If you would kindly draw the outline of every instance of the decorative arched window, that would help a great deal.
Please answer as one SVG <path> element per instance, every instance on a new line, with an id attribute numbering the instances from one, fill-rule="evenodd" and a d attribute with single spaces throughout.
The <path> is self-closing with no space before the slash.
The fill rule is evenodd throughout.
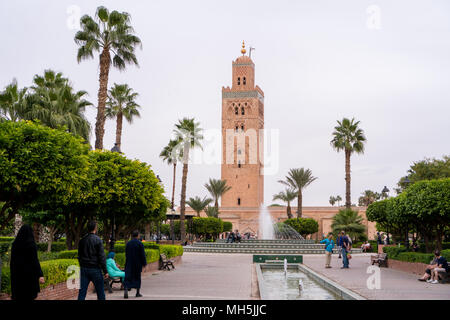
<path id="1" fill-rule="evenodd" d="M 241 199 L 239 198 L 238 197 L 237 202 L 238 206 L 242 205 L 241 204 Z"/>
<path id="2" fill-rule="evenodd" d="M 238 149 L 238 155 L 241 155 L 241 151 L 242 150 Z"/>
<path id="3" fill-rule="evenodd" d="M 238 132 L 239 128 L 237 125 L 235 128 L 235 132 Z"/>
<path id="4" fill-rule="evenodd" d="M 239 114 L 239 110 L 238 107 L 235 107 L 235 114 L 238 115 Z"/>
<path id="5" fill-rule="evenodd" d="M 238 77 L 237 80 L 237 85 L 240 85 L 240 77 Z"/>
<path id="6" fill-rule="evenodd" d="M 244 107 L 241 107 L 241 114 L 244 115 L 245 115 L 245 111 Z"/>
<path id="7" fill-rule="evenodd" d="M 238 168 L 241 168 L 241 161 L 239 159 L 238 164 Z"/>
<path id="8" fill-rule="evenodd" d="M 244 131 L 244 125 L 241 125 L 241 130 Z"/>
<path id="9" fill-rule="evenodd" d="M 246 77 L 243 77 L 243 85 L 246 85 Z"/>

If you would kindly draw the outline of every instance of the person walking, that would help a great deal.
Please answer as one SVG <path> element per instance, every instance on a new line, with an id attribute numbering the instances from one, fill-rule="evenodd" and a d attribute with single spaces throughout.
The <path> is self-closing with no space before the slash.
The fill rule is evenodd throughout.
<path id="1" fill-rule="evenodd" d="M 125 249 L 126 255 L 125 271 L 124 290 L 124 298 L 128 300 L 128 291 L 132 288 L 136 288 L 136 297 L 143 297 L 140 293 L 141 283 L 141 273 L 143 268 L 147 265 L 144 247 L 142 243 L 138 239 L 139 233 L 137 230 L 132 232 L 132 239 L 127 244 Z"/>
<path id="2" fill-rule="evenodd" d="M 16 238 L 12 244 L 10 264 L 11 294 L 11 299 L 23 301 L 36 299 L 37 296 L 40 291 L 40 284 L 45 282 L 38 258 L 37 249 L 33 233 L 33 229 L 28 225 L 23 225 L 19 231 Z"/>
<path id="3" fill-rule="evenodd" d="M 343 267 L 340 268 L 342 269 L 349 268 L 349 263 L 348 256 L 347 256 L 350 250 L 350 246 L 348 236 L 346 236 L 344 231 L 342 231 L 342 255 Z"/>
<path id="4" fill-rule="evenodd" d="M 320 241 L 320 243 L 324 243 L 326 245 L 325 250 L 326 257 L 325 268 L 331 268 L 331 259 L 332 251 L 334 247 L 334 241 L 332 240 L 332 236 L 331 232 L 328 236 L 328 238 L 326 238 Z"/>
<path id="5" fill-rule="evenodd" d="M 337 245 L 338 253 L 339 254 L 338 259 L 340 259 L 342 255 L 342 240 L 344 235 L 344 231 L 341 231 L 338 235 L 337 241 Z"/>
<path id="6" fill-rule="evenodd" d="M 108 277 L 105 255 L 102 240 L 96 235 L 97 231 L 97 223 L 94 221 L 90 221 L 87 226 L 88 234 L 79 241 L 78 252 L 78 257 L 80 268 L 80 288 L 78 296 L 78 300 L 85 300 L 89 283 L 93 282 L 97 295 L 97 300 L 105 300 L 104 285 L 104 278 Z"/>

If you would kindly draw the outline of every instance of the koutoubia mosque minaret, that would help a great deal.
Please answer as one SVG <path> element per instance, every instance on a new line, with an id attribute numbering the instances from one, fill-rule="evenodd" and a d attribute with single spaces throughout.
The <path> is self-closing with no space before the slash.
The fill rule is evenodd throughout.
<path id="1" fill-rule="evenodd" d="M 232 64 L 232 87 L 222 87 L 222 152 L 221 179 L 226 180 L 231 189 L 222 196 L 221 207 L 230 208 L 257 208 L 264 203 L 264 178 L 262 170 L 263 145 L 264 113 L 264 93 L 255 83 L 255 65 L 251 59 L 246 53 L 245 45 L 243 41 L 240 55 Z"/>

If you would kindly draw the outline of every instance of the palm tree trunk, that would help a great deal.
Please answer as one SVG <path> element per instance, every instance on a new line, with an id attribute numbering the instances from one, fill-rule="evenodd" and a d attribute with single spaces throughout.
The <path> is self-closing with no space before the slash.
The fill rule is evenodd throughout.
<path id="1" fill-rule="evenodd" d="M 349 209 L 351 208 L 351 185 L 350 166 L 350 158 L 351 154 L 349 150 L 345 150 L 345 172 L 346 178 L 345 176 L 346 184 L 346 208 Z"/>
<path id="2" fill-rule="evenodd" d="M 184 220 L 185 222 L 185 211 L 186 189 L 187 179 L 188 169 L 188 165 L 187 160 L 183 165 L 182 187 L 181 193 L 180 210 L 180 233 L 181 243 L 183 244 L 185 241 L 186 232 L 185 227 Z"/>
<path id="3" fill-rule="evenodd" d="M 288 219 L 291 219 L 292 217 L 290 202 L 287 202 L 287 213 Z"/>
<path id="4" fill-rule="evenodd" d="M 121 137 L 122 133 L 123 117 L 123 112 L 121 111 L 117 113 L 116 131 L 116 143 L 119 149 L 121 148 Z"/>
<path id="5" fill-rule="evenodd" d="M 217 211 L 215 212 L 218 213 L 219 209 L 218 198 L 215 198 L 215 207 Z"/>
<path id="6" fill-rule="evenodd" d="M 98 94 L 98 106 L 96 122 L 95 127 L 96 140 L 95 141 L 95 149 L 103 149 L 104 126 L 105 124 L 105 110 L 107 95 L 108 78 L 109 74 L 110 62 L 111 62 L 109 48 L 105 47 L 102 52 L 100 56 L 100 71 L 99 82 L 100 84 Z"/>
<path id="7" fill-rule="evenodd" d="M 176 160 L 173 164 L 173 181 L 172 194 L 171 205 L 171 209 L 174 209 L 174 195 L 175 191 L 176 177 L 176 163 L 177 165 Z"/>
<path id="8" fill-rule="evenodd" d="M 297 218 L 301 218 L 302 216 L 302 194 L 301 190 L 299 190 L 298 195 L 298 203 L 297 214 Z"/>

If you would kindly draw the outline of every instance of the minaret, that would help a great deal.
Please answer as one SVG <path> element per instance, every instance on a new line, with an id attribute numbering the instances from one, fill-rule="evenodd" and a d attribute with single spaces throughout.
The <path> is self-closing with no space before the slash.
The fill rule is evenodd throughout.
<path id="1" fill-rule="evenodd" d="M 264 127 L 264 93 L 255 83 L 255 66 L 253 62 L 246 54 L 245 44 L 243 41 L 241 51 L 242 55 L 232 62 L 232 87 L 222 87 L 222 157 L 221 176 L 222 180 L 227 180 L 227 185 L 232 188 L 222 196 L 221 207 L 233 207 L 252 208 L 259 207 L 264 201 L 263 197 L 264 191 L 264 179 L 262 173 L 263 140 L 262 131 Z"/>

